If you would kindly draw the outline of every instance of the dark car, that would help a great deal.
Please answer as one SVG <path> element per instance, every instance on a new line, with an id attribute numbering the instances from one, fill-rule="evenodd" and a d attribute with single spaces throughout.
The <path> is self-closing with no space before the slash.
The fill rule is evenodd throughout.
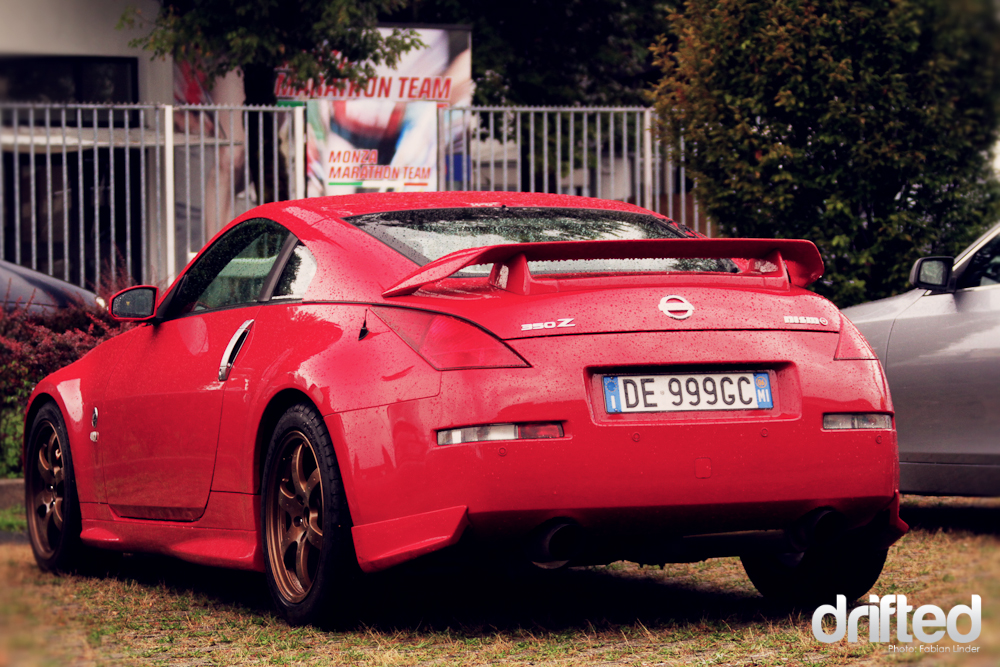
<path id="1" fill-rule="evenodd" d="M 0 259 L 0 297 L 3 301 L 3 310 L 8 311 L 21 307 L 41 313 L 71 306 L 80 303 L 87 305 L 97 304 L 103 307 L 103 303 L 95 293 L 51 276 Z"/>

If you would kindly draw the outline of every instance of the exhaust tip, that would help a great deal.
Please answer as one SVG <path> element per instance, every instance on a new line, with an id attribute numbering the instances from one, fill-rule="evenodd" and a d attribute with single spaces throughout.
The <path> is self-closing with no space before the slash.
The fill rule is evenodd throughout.
<path id="1" fill-rule="evenodd" d="M 529 538 L 527 549 L 527 555 L 530 561 L 540 567 L 547 569 L 562 567 L 580 553 L 584 539 L 584 529 L 576 523 L 568 520 L 555 520 L 538 527 Z"/>
<path id="2" fill-rule="evenodd" d="M 788 532 L 788 536 L 796 551 L 803 552 L 812 547 L 827 545 L 837 540 L 846 532 L 847 522 L 843 515 L 835 510 L 825 508 L 821 508 L 804 515 Z"/>

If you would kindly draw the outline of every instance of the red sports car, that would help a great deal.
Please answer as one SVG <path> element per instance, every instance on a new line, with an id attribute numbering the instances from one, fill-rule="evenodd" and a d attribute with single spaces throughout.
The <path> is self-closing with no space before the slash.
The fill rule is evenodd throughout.
<path id="1" fill-rule="evenodd" d="M 881 365 L 863 338 L 831 303 L 803 288 L 822 275 L 823 264 L 813 243 L 792 240 L 705 239 L 661 216 L 631 205 L 582 197 L 513 193 L 357 194 L 259 206 L 225 227 L 163 295 L 148 285 L 127 289 L 113 298 L 113 316 L 142 323 L 39 383 L 26 413 L 26 490 L 31 544 L 43 570 L 68 570 L 95 549 L 168 554 L 198 563 L 265 572 L 276 606 L 290 623 L 311 622 L 357 568 L 371 573 L 441 550 L 473 558 L 504 556 L 549 568 L 627 560 L 651 564 L 740 555 L 754 585 L 765 595 L 798 602 L 864 594 L 878 578 L 889 546 L 907 531 L 898 514 L 898 459 L 892 407 Z"/>

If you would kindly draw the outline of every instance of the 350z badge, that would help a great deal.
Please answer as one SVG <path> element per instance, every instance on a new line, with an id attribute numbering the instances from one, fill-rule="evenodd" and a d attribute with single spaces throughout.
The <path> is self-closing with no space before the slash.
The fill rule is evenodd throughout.
<path id="1" fill-rule="evenodd" d="M 554 321 L 530 323 L 521 324 L 521 330 L 523 331 L 547 329 L 571 327 L 575 327 L 574 318 L 561 318 Z"/>

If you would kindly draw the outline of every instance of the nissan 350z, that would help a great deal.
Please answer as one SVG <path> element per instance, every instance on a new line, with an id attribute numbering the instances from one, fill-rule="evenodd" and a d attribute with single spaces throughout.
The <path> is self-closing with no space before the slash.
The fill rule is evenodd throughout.
<path id="1" fill-rule="evenodd" d="M 327 610 L 357 569 L 369 573 L 445 553 L 471 559 L 501 559 L 550 569 L 627 560 L 651 565 L 739 555 L 752 582 L 763 595 L 796 603 L 861 596 L 878 580 L 889 546 L 907 531 L 899 517 L 898 462 L 892 405 L 881 365 L 857 329 L 829 302 L 805 288 L 824 271 L 816 246 L 804 240 L 706 239 L 660 215 L 619 202 L 569 196 L 507 193 L 356 194 L 270 204 L 251 210 L 221 230 L 163 293 L 154 286 L 129 287 L 111 300 L 112 316 L 138 325 L 42 380 L 30 398 L 25 427 L 26 499 L 31 545 L 42 569 L 66 572 L 101 550 L 166 553 L 196 563 L 264 572 L 276 607 L 290 623 L 311 623 Z"/>

